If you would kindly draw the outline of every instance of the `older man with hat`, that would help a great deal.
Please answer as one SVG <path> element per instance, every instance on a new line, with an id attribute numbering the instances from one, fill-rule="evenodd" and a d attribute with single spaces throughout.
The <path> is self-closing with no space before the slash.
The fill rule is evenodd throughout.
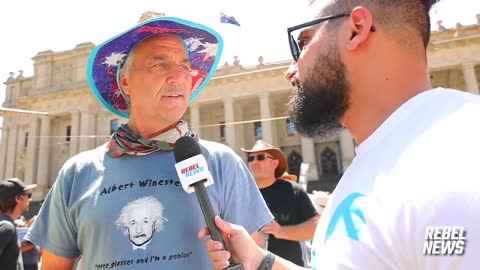
<path id="1" fill-rule="evenodd" d="M 265 226 L 262 230 L 265 234 L 269 234 L 268 245 L 268 250 L 300 266 L 304 266 L 300 241 L 303 241 L 312 239 L 320 216 L 313 205 L 306 192 L 297 183 L 280 179 L 281 176 L 285 173 L 287 166 L 285 155 L 281 150 L 262 140 L 258 140 L 255 144 L 252 149 L 241 149 L 248 155 L 247 159 L 249 168 L 263 197 L 275 219 Z"/>
<path id="2" fill-rule="evenodd" d="M 17 234 L 15 227 L 14 222 L 24 212 L 28 210 L 32 195 L 31 190 L 37 186 L 35 185 L 25 185 L 19 178 L 10 178 L 0 182 L 0 263 L 1 269 L 10 270 L 14 270 L 23 269 L 23 263 L 20 243 Z"/>
<path id="3" fill-rule="evenodd" d="M 214 212 L 226 219 L 242 224 L 251 235 L 258 235 L 258 230 L 271 221 L 272 217 L 246 166 L 238 155 L 225 145 L 199 139 L 182 118 L 189 104 L 205 86 L 215 71 L 223 45 L 221 36 L 215 30 L 203 25 L 174 17 L 159 17 L 145 21 L 97 46 L 91 53 L 87 67 L 87 77 L 93 93 L 106 108 L 119 116 L 128 118 L 128 123 L 119 127 L 107 143 L 95 149 L 81 153 L 69 159 L 62 168 L 40 211 L 36 221 L 25 237 L 43 248 L 42 265 L 44 269 L 72 269 L 75 259 L 81 255 L 86 269 L 208 269 L 212 267 L 202 241 L 196 237 L 198 230 L 206 223 L 195 196 L 184 191 L 175 168 L 175 158 L 172 150 L 177 139 L 187 135 L 198 141 L 215 183 L 207 187 Z M 248 209 L 256 209 L 256 218 L 252 219 Z"/>

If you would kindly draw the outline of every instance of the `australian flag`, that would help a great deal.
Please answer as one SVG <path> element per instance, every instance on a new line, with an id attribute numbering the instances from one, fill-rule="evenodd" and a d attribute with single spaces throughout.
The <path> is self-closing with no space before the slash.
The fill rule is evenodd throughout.
<path id="1" fill-rule="evenodd" d="M 226 23 L 235 25 L 240 26 L 239 22 L 232 16 L 227 16 L 226 14 L 222 13 L 220 13 L 220 22 L 222 23 Z"/>

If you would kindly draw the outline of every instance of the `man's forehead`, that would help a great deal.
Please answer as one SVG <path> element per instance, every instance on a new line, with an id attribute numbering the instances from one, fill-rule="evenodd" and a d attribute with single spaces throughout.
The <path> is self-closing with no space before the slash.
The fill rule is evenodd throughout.
<path id="1" fill-rule="evenodd" d="M 185 54 L 186 59 L 189 60 L 189 52 L 188 47 L 184 40 L 176 35 L 166 34 L 160 34 L 148 38 L 144 40 L 131 50 L 131 54 L 135 54 L 137 56 L 140 54 L 151 58 L 153 54 L 164 54 L 168 55 L 172 53 L 177 54 Z M 154 56 L 159 58 L 159 55 Z"/>

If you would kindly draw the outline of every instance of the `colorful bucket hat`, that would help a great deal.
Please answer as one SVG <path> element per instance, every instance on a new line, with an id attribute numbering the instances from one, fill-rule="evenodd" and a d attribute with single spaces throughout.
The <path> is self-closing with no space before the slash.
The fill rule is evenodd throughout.
<path id="1" fill-rule="evenodd" d="M 129 118 L 129 105 L 123 94 L 118 82 L 121 66 L 131 50 L 143 40 L 154 35 L 161 34 L 172 34 L 177 36 L 183 40 L 191 61 L 192 75 L 192 94 L 189 101 L 191 101 L 200 93 L 213 75 L 220 59 L 223 48 L 223 39 L 217 32 L 206 26 L 182 19 L 170 17 L 158 17 L 146 21 L 118 35 L 94 48 L 90 55 L 87 66 L 87 77 L 90 87 L 94 94 L 98 99 L 108 110 L 117 115 L 125 118 Z"/>

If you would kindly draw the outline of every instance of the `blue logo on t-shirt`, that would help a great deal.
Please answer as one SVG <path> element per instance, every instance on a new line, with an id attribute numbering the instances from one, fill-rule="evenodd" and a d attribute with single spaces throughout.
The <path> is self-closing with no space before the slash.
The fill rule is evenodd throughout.
<path id="1" fill-rule="evenodd" d="M 361 198 L 366 197 L 362 194 L 358 193 L 353 193 L 348 196 L 338 205 L 333 214 L 328 225 L 325 237 L 324 243 L 335 233 L 339 233 L 345 235 L 351 239 L 358 241 L 359 237 L 358 233 L 366 224 L 365 216 L 361 208 Z"/>
<path id="2" fill-rule="evenodd" d="M 359 233 L 362 228 L 366 225 L 366 221 L 365 216 L 361 208 L 363 205 L 363 199 L 365 195 L 358 193 L 352 193 L 345 198 L 337 207 L 334 212 L 329 222 L 324 240 L 324 244 L 334 234 L 342 234 L 353 240 L 358 241 L 359 239 Z M 319 248 L 314 246 L 312 253 L 312 270 L 316 270 L 316 249 Z"/>

